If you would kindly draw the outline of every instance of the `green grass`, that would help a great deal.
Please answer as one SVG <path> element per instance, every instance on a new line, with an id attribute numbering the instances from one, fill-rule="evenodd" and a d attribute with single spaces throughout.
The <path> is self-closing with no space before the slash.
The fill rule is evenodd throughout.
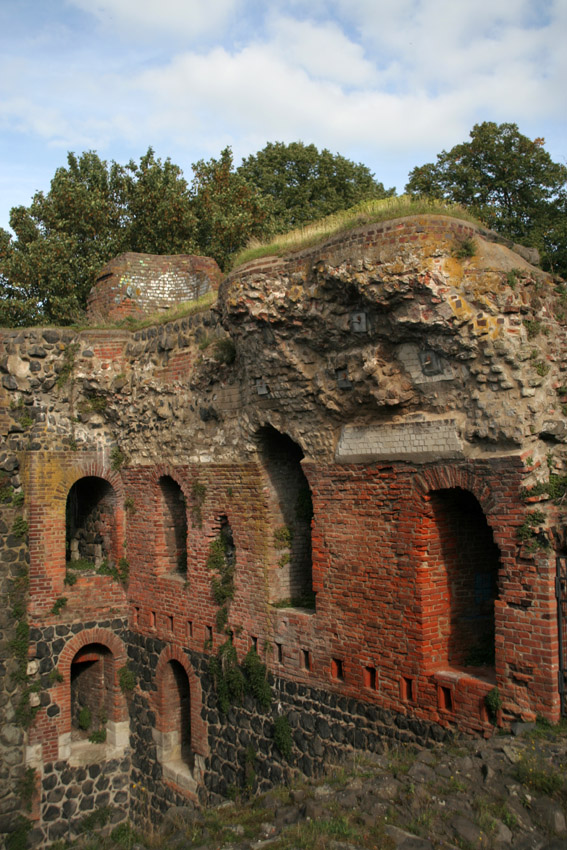
<path id="1" fill-rule="evenodd" d="M 411 199 L 408 195 L 399 197 L 363 202 L 347 210 L 339 212 L 304 227 L 275 237 L 268 242 L 252 241 L 249 246 L 235 257 L 231 267 L 235 268 L 253 260 L 268 256 L 281 256 L 313 246 L 331 237 L 367 224 L 377 223 L 404 217 L 418 215 L 443 215 L 467 221 L 482 226 L 464 207 L 431 201 Z"/>

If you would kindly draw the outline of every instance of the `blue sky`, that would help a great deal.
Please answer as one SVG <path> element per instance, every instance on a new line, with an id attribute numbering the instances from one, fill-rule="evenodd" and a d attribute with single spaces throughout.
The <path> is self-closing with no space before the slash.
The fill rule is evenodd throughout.
<path id="1" fill-rule="evenodd" d="M 474 122 L 515 122 L 526 136 L 546 138 L 546 148 L 555 161 L 566 163 L 567 0 L 4 0 L 2 0 L 0 0 L 0 226 L 7 226 L 11 206 L 29 203 L 35 190 L 47 190 L 55 169 L 66 162 L 66 151 L 96 150 L 101 157 L 123 163 L 140 157 L 151 144 L 159 158 L 171 157 L 191 180 L 193 161 L 218 155 L 227 144 L 232 146 L 236 162 L 270 142 L 304 140 L 366 164 L 385 185 L 402 191 L 411 167 L 433 160 L 439 152 L 467 139 Z"/>

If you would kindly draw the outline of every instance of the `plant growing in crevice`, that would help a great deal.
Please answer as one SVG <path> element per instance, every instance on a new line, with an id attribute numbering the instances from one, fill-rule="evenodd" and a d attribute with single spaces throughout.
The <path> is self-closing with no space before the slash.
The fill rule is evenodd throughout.
<path id="1" fill-rule="evenodd" d="M 476 253 L 476 243 L 473 237 L 467 237 L 459 241 L 453 252 L 453 256 L 458 259 L 464 259 L 473 257 Z"/>
<path id="2" fill-rule="evenodd" d="M 263 710 L 267 711 L 271 705 L 272 697 L 272 693 L 268 678 L 267 669 L 259 657 L 254 647 L 251 647 L 243 661 L 242 667 L 245 672 L 248 686 L 247 689 L 256 700 Z"/>
<path id="3" fill-rule="evenodd" d="M 525 544 L 529 551 L 534 551 L 538 549 L 547 549 L 550 545 L 549 541 L 543 532 L 538 532 L 535 530 L 545 522 L 545 514 L 540 509 L 527 514 L 524 521 L 518 528 L 516 533 L 518 540 Z"/>
<path id="4" fill-rule="evenodd" d="M 498 714 L 502 707 L 502 700 L 498 688 L 494 687 L 485 695 L 484 702 L 486 708 L 490 719 L 493 724 L 497 723 Z"/>
<path id="5" fill-rule="evenodd" d="M 126 462 L 127 458 L 126 454 L 122 450 L 119 446 L 113 446 L 110 453 L 110 466 L 113 471 L 119 471 Z"/>
<path id="6" fill-rule="evenodd" d="M 133 691 L 136 685 L 136 678 L 134 672 L 127 666 L 123 666 L 118 672 L 119 686 L 124 693 Z"/>
<path id="7" fill-rule="evenodd" d="M 191 488 L 192 503 L 191 512 L 192 526 L 200 528 L 202 527 L 202 508 L 206 494 L 206 486 L 200 482 L 194 481 Z"/>
<path id="8" fill-rule="evenodd" d="M 290 548 L 293 540 L 293 531 L 289 526 L 285 525 L 276 529 L 273 533 L 273 544 L 276 549 L 281 549 Z"/>
<path id="9" fill-rule="evenodd" d="M 51 614 L 58 615 L 66 606 L 68 601 L 67 597 L 62 596 L 57 598 L 54 603 L 51 610 Z"/>
<path id="10" fill-rule="evenodd" d="M 57 378 L 56 385 L 60 388 L 62 388 L 72 376 L 74 371 L 76 356 L 79 349 L 79 343 L 70 343 L 65 348 L 63 354 L 63 362 Z"/>
<path id="11" fill-rule="evenodd" d="M 274 742 L 281 755 L 288 761 L 291 759 L 293 742 L 289 721 L 286 715 L 279 715 L 274 722 L 273 734 Z"/>
<path id="12" fill-rule="evenodd" d="M 18 538 L 23 538 L 27 536 L 28 530 L 28 524 L 26 520 L 21 516 L 17 516 L 14 520 L 11 531 L 14 536 Z"/>
<path id="13" fill-rule="evenodd" d="M 214 359 L 218 362 L 227 365 L 231 365 L 236 360 L 236 348 L 233 340 L 229 337 L 224 337 L 216 340 L 214 346 Z"/>

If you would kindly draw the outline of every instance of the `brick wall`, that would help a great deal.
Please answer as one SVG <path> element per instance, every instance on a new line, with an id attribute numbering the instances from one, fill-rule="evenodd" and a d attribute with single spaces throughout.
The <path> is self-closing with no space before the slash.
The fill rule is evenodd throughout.
<path id="1" fill-rule="evenodd" d="M 210 258 L 188 255 L 161 256 L 129 252 L 123 254 L 109 262 L 101 271 L 88 298 L 87 313 L 90 319 L 96 321 L 117 321 L 129 316 L 138 318 L 146 314 L 162 311 L 182 302 L 193 301 L 218 287 L 222 275 L 216 262 Z"/>

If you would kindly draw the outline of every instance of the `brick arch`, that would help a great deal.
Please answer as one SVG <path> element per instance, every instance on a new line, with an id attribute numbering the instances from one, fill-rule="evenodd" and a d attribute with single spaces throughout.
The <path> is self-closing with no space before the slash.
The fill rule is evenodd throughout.
<path id="1" fill-rule="evenodd" d="M 459 488 L 468 491 L 474 495 L 480 505 L 490 524 L 489 517 L 495 511 L 496 505 L 495 495 L 483 477 L 470 467 L 460 467 L 446 465 L 423 470 L 414 477 L 414 487 L 422 496 L 427 497 L 432 491 L 455 488 Z"/>
<path id="2" fill-rule="evenodd" d="M 101 456 L 79 459 L 75 452 L 46 459 L 43 455 L 34 460 L 30 475 L 29 541 L 30 561 L 30 590 L 34 611 L 50 610 L 56 597 L 63 593 L 65 571 L 66 507 L 68 495 L 73 485 L 81 479 L 92 476 L 103 479 L 112 487 L 116 496 L 115 520 L 117 533 L 117 549 L 124 540 L 125 513 L 124 508 L 124 487 L 120 474 L 110 468 L 109 463 Z"/>
<path id="3" fill-rule="evenodd" d="M 203 757 L 208 755 L 208 727 L 202 716 L 202 709 L 203 701 L 201 684 L 192 667 L 187 656 L 180 648 L 170 644 L 161 653 L 156 669 L 155 677 L 156 691 L 151 695 L 150 700 L 156 716 L 156 728 L 162 733 L 170 731 L 168 727 L 167 697 L 164 690 L 164 682 L 167 665 L 172 661 L 176 661 L 181 665 L 188 677 L 191 703 L 191 745 L 194 752 Z"/>
<path id="4" fill-rule="evenodd" d="M 108 629 L 98 627 L 83 630 L 69 640 L 60 653 L 57 668 L 63 679 L 52 687 L 52 700 L 60 706 L 61 714 L 59 718 L 58 729 L 59 734 L 71 731 L 71 665 L 78 652 L 83 648 L 92 644 L 98 644 L 104 646 L 111 653 L 113 661 L 112 691 L 113 695 L 113 716 L 108 719 L 116 722 L 127 720 L 128 716 L 127 704 L 119 684 L 118 672 L 127 662 L 127 651 L 124 643 L 116 634 Z"/>

